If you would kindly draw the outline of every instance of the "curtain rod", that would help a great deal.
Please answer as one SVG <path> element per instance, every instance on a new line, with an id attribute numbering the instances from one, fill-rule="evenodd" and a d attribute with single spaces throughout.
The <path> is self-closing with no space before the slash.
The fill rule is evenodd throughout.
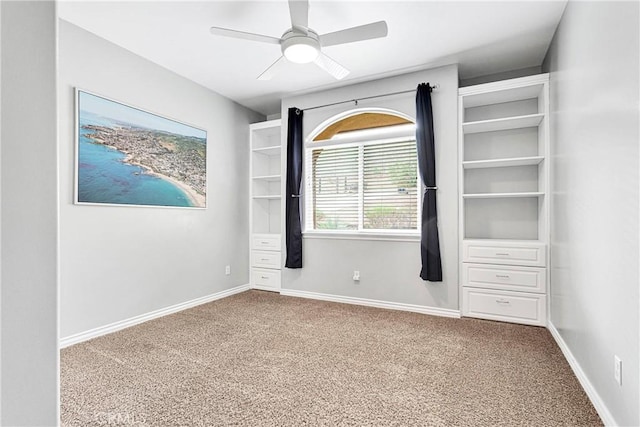
<path id="1" fill-rule="evenodd" d="M 377 98 L 390 96 L 408 93 L 414 92 L 418 89 L 412 89 L 408 90 L 382 94 L 359 98 L 347 100 L 326 104 L 316 106 L 303 109 L 300 110 L 306 111 L 338 105 L 353 102 L 357 106 L 359 101 Z M 439 89 L 439 84 L 433 84 L 428 87 L 432 90 L 430 91 L 435 91 Z"/>

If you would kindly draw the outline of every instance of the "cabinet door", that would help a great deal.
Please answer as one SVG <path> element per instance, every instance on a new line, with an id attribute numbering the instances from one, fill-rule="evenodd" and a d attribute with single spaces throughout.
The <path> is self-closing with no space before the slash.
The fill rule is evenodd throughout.
<path id="1" fill-rule="evenodd" d="M 252 237 L 252 249 L 257 250 L 270 250 L 279 251 L 281 248 L 281 236 L 278 234 L 254 234 Z"/>
<path id="2" fill-rule="evenodd" d="M 255 268 L 251 268 L 251 282 L 254 287 L 260 289 L 279 290 L 280 286 L 281 276 L 281 272 L 278 270 L 270 270 Z"/>
<path id="3" fill-rule="evenodd" d="M 462 285 L 470 287 L 497 289 L 542 293 L 546 293 L 546 269 L 538 267 L 520 267 L 485 264 L 476 264 L 464 263 L 462 274 Z"/>
<path id="4" fill-rule="evenodd" d="M 543 243 L 531 242 L 516 243 L 493 241 L 481 241 L 465 240 L 463 243 L 463 262 L 482 263 L 544 267 L 546 264 L 546 247 Z"/>
<path id="5" fill-rule="evenodd" d="M 280 269 L 281 252 L 277 251 L 257 251 L 253 250 L 252 253 L 252 267 L 257 267 L 275 269 Z"/>
<path id="6" fill-rule="evenodd" d="M 546 296 L 541 294 L 535 294 L 520 292 L 497 291 L 485 289 L 467 288 L 463 288 L 463 316 L 475 317 L 485 319 L 541 326 L 546 326 Z"/>

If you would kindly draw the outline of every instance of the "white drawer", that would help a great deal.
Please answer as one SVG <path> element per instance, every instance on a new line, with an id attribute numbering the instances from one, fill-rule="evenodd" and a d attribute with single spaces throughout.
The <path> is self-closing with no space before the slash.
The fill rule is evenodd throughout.
<path id="1" fill-rule="evenodd" d="M 274 250 L 281 251 L 281 234 L 252 234 L 252 249 L 265 250 Z"/>
<path id="2" fill-rule="evenodd" d="M 463 316 L 475 317 L 485 319 L 518 323 L 540 326 L 546 326 L 546 296 L 541 294 L 533 294 L 521 292 L 514 292 L 489 290 L 470 288 L 463 288 L 462 309 Z"/>
<path id="3" fill-rule="evenodd" d="M 267 270 L 252 268 L 251 271 L 251 283 L 254 287 L 262 289 L 266 289 L 280 290 L 281 272 L 278 270 Z"/>
<path id="4" fill-rule="evenodd" d="M 271 268 L 280 269 L 281 252 L 277 251 L 257 251 L 253 250 L 252 253 L 252 267 Z"/>
<path id="5" fill-rule="evenodd" d="M 463 263 L 462 276 L 462 286 L 496 289 L 522 291 L 538 293 L 546 293 L 546 269 L 538 267 L 518 267 L 484 264 L 477 264 Z"/>
<path id="6" fill-rule="evenodd" d="M 546 247 L 544 244 L 535 242 L 511 242 L 463 240 L 463 262 L 486 263 L 495 264 L 514 265 L 533 266 L 544 267 L 546 264 Z"/>

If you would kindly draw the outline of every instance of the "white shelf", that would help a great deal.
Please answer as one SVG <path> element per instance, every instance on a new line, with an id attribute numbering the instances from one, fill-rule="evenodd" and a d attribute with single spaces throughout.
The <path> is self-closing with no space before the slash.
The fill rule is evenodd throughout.
<path id="1" fill-rule="evenodd" d="M 255 153 L 267 155 L 271 156 L 272 155 L 276 155 L 280 154 L 281 150 L 281 146 L 270 146 L 268 147 L 255 148 L 251 150 Z"/>
<path id="2" fill-rule="evenodd" d="M 268 181 L 272 182 L 273 181 L 277 181 L 281 180 L 281 175 L 267 175 L 265 176 L 256 176 L 251 179 L 255 179 L 254 180 Z"/>
<path id="3" fill-rule="evenodd" d="M 505 239 L 483 238 L 463 238 L 462 240 L 463 244 L 472 244 L 474 243 L 486 245 L 492 244 L 493 245 L 523 245 L 527 246 L 533 244 L 546 245 L 545 241 L 538 239 Z"/>
<path id="4" fill-rule="evenodd" d="M 541 123 L 544 117 L 544 114 L 540 113 L 536 114 L 496 119 L 486 120 L 463 123 L 463 134 L 470 134 L 484 132 L 488 132 L 521 128 L 536 127 Z"/>
<path id="5" fill-rule="evenodd" d="M 527 99 L 537 98 L 541 96 L 548 78 L 548 73 L 543 75 L 531 76 L 512 80 L 512 83 L 503 81 L 487 83 L 473 86 L 460 88 L 459 95 L 464 96 L 464 104 L 465 108 L 470 108 L 480 106 L 503 103 Z"/>
<path id="6" fill-rule="evenodd" d="M 540 197 L 544 196 L 544 192 L 514 192 L 512 193 L 483 193 L 467 194 L 463 194 L 462 197 L 466 199 L 479 199 L 502 198 L 515 198 L 536 197 Z"/>
<path id="7" fill-rule="evenodd" d="M 463 161 L 462 165 L 464 169 L 495 168 L 500 167 L 526 166 L 535 165 L 539 164 L 544 160 L 544 156 L 533 156 L 531 157 L 507 158 L 503 159 L 482 160 L 472 161 Z"/>
<path id="8" fill-rule="evenodd" d="M 273 194 L 275 195 L 266 195 L 254 196 L 251 198 L 256 199 L 265 199 L 272 200 L 281 199 L 281 195 L 277 195 Z"/>
<path id="9" fill-rule="evenodd" d="M 268 137 L 279 137 L 281 130 L 281 119 L 276 119 L 274 120 L 254 123 L 250 125 L 250 128 L 253 133 Z"/>

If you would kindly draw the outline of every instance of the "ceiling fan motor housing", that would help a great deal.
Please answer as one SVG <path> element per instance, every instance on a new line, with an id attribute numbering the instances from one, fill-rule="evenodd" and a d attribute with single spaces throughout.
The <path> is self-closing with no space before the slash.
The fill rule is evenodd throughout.
<path id="1" fill-rule="evenodd" d="M 313 62 L 319 55 L 321 46 L 318 34 L 312 30 L 308 29 L 306 34 L 296 29 L 291 29 L 284 33 L 281 39 L 281 49 L 283 54 L 289 61 L 297 63 L 306 63 Z"/>

